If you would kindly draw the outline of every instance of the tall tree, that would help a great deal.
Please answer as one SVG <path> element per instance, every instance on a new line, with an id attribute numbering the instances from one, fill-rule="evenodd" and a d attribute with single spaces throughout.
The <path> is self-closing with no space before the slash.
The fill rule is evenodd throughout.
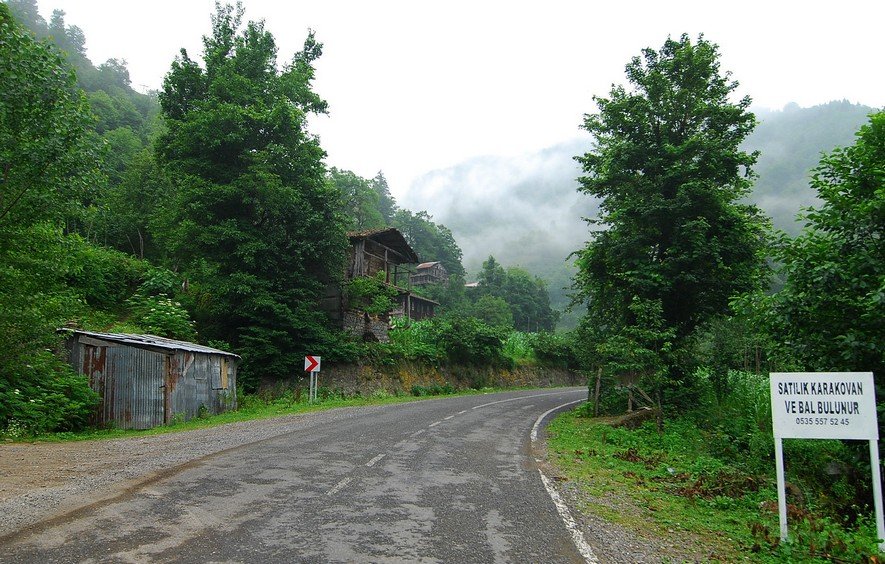
<path id="1" fill-rule="evenodd" d="M 0 347 L 4 352 L 0 367 L 0 427 L 24 427 L 24 432 L 38 432 L 85 423 L 94 398 L 87 381 L 74 375 L 68 365 L 48 351 L 57 344 L 56 330 L 79 304 L 79 297 L 66 286 L 66 277 L 73 273 L 69 257 L 75 245 L 61 232 L 66 220 L 78 213 L 80 197 L 89 186 L 102 181 L 96 167 L 96 149 L 88 132 L 90 117 L 83 92 L 76 88 L 75 75 L 55 48 L 34 38 L 14 20 L 7 5 L 0 3 Z"/>
<path id="2" fill-rule="evenodd" d="M 372 187 L 378 195 L 378 208 L 386 224 L 390 225 L 398 209 L 396 202 L 389 189 L 387 181 L 382 171 L 379 171 L 376 176 L 372 179 L 371 184 Z"/>
<path id="3" fill-rule="evenodd" d="M 593 149 L 577 159 L 584 169 L 580 190 L 601 199 L 599 219 L 590 222 L 597 226 L 587 247 L 578 252 L 576 286 L 588 304 L 591 322 L 612 335 L 640 321 L 635 311 L 660 308 L 661 333 L 672 334 L 676 346 L 683 342 L 702 321 L 727 311 L 729 297 L 757 286 L 764 270 L 765 221 L 757 208 L 740 202 L 749 192 L 756 155 L 741 150 L 740 145 L 756 124 L 747 96 L 734 103 L 731 98 L 739 83 L 720 71 L 718 47 L 700 36 L 695 43 L 685 34 L 678 40 L 668 39 L 659 51 L 647 48 L 626 66 L 626 75 L 631 87 L 614 86 L 607 97 L 594 97 L 599 113 L 585 116 L 583 127 L 595 137 Z"/>
<path id="4" fill-rule="evenodd" d="M 479 293 L 481 297 L 489 296 L 497 298 L 505 302 L 510 310 L 511 325 L 517 330 L 528 332 L 543 330 L 553 330 L 558 316 L 551 308 L 546 283 L 541 279 L 533 276 L 526 270 L 520 267 L 511 267 L 506 269 L 491 255 L 482 265 L 482 270 L 478 273 Z"/>
<path id="5" fill-rule="evenodd" d="M 274 37 L 265 29 L 263 21 L 247 23 L 241 31 L 242 6 L 235 7 L 218 5 L 212 19 L 212 33 L 203 38 L 204 51 L 202 67 L 182 49 L 165 79 L 160 99 L 168 130 L 157 142 L 158 157 L 172 180 L 176 194 L 165 235 L 175 261 L 191 278 L 191 292 L 200 331 L 207 337 L 225 340 L 243 355 L 245 372 L 253 385 L 258 377 L 283 377 L 297 372 L 301 356 L 322 338 L 323 318 L 314 305 L 323 292 L 324 283 L 341 275 L 346 240 L 336 192 L 326 181 L 322 160 L 325 155 L 316 137 L 307 131 L 307 115 L 326 112 L 327 105 L 312 89 L 315 63 L 323 49 L 310 31 L 303 48 L 278 72 Z"/>
<path id="6" fill-rule="evenodd" d="M 379 228 L 385 226 L 385 221 L 379 209 L 379 196 L 372 186 L 371 182 L 350 171 L 342 170 L 333 167 L 329 172 L 329 180 L 338 192 L 342 209 L 348 219 L 348 229 L 355 230 L 363 230 Z"/>
<path id="7" fill-rule="evenodd" d="M 809 369 L 824 370 L 873 371 L 880 377 L 885 369 L 885 227 L 885 111 L 871 116 L 869 122 L 861 128 L 853 146 L 836 150 L 825 156 L 813 173 L 811 184 L 823 202 L 820 208 L 810 210 L 805 217 L 807 229 L 794 240 L 783 239 L 778 248 L 777 257 L 783 264 L 784 288 L 771 299 L 775 316 L 775 336 L 789 349 L 789 353 Z"/>
<path id="8" fill-rule="evenodd" d="M 405 209 L 399 209 L 394 213 L 393 226 L 400 230 L 409 244 L 416 252 L 422 261 L 440 261 L 450 275 L 459 276 L 464 276 L 464 269 L 461 262 L 462 252 L 450 230 L 446 226 L 433 222 L 433 217 L 425 211 L 414 213 Z"/>

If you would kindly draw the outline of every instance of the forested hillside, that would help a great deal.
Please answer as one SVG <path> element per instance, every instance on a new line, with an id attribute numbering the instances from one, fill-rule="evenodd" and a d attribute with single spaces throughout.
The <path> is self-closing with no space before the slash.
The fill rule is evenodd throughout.
<path id="1" fill-rule="evenodd" d="M 448 169 L 431 172 L 418 180 L 409 195 L 410 201 L 422 201 L 429 208 L 439 210 L 439 219 L 448 225 L 464 250 L 466 269 L 475 274 L 489 253 L 507 264 L 520 265 L 548 282 L 553 307 L 561 312 L 568 306 L 570 279 L 575 272 L 565 259 L 587 240 L 587 228 L 581 217 L 595 217 L 599 202 L 592 198 L 581 198 L 576 190 L 580 169 L 573 156 L 586 150 L 591 144 L 590 136 L 586 136 L 529 155 L 478 158 Z M 803 208 L 820 202 L 809 184 L 810 173 L 824 152 L 852 144 L 854 134 L 874 108 L 842 101 L 835 101 L 806 109 L 791 105 L 780 111 L 753 109 L 760 124 L 745 140 L 742 146 L 747 150 L 761 152 L 755 171 L 758 176 L 747 199 L 755 203 L 771 217 L 774 227 L 796 236 L 802 225 L 796 218 Z M 574 328 L 576 317 L 568 313 L 562 319 L 561 328 Z M 509 202 L 505 207 L 496 204 L 501 200 Z"/>
<path id="2" fill-rule="evenodd" d="M 172 62 L 161 91 L 145 95 L 132 90 L 125 61 L 112 59 L 95 66 L 86 56 L 86 36 L 57 10 L 47 24 L 33 0 L 15 0 L 1 5 L 2 187 L 0 198 L 0 344 L 6 352 L 0 371 L 0 426 L 14 436 L 85 426 L 97 397 L 85 380 L 73 373 L 61 354 L 59 328 L 150 334 L 198 342 L 242 355 L 238 381 L 245 391 L 299 374 L 305 352 L 321 350 L 326 361 L 353 361 L 382 354 L 397 358 L 421 355 L 436 362 L 450 356 L 464 362 L 499 362 L 506 338 L 516 328 L 535 331 L 554 328 L 545 285 L 522 271 L 507 272 L 508 288 L 465 293 L 461 251 L 451 231 L 425 211 L 414 212 L 398 206 L 381 171 L 372 179 L 325 166 L 325 150 L 307 127 L 307 116 L 327 112 L 328 105 L 311 86 L 323 46 L 310 31 L 301 51 L 279 62 L 274 38 L 262 22 L 245 21 L 242 6 L 220 5 L 211 17 L 212 33 L 203 38 L 203 53 L 196 59 L 183 49 Z M 349 231 L 363 231 L 396 226 L 423 261 L 441 261 L 450 276 L 449 283 L 421 288 L 453 319 L 471 318 L 480 295 L 495 294 L 507 317 L 464 326 L 443 318 L 419 330 L 429 342 L 375 351 L 334 325 L 317 306 L 329 284 L 341 284 Z M 364 298 L 392 307 L 389 289 L 369 283 Z M 470 349 L 470 339 L 480 334 L 480 348 Z"/>

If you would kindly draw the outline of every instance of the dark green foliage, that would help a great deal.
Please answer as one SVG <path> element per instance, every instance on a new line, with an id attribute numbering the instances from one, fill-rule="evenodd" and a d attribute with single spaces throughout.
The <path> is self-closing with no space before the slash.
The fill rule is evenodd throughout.
<path id="1" fill-rule="evenodd" d="M 30 352 L 26 363 L 17 363 L 2 370 L 0 374 L 0 432 L 15 438 L 22 438 L 52 431 L 64 431 L 81 429 L 87 425 L 92 411 L 98 400 L 98 396 L 89 386 L 88 379 L 74 373 L 72 369 L 51 352 L 40 350 Z"/>
<path id="2" fill-rule="evenodd" d="M 0 183 L 0 230 L 29 225 L 43 219 L 62 220 L 77 216 L 75 205 L 100 178 L 95 167 L 96 147 L 88 132 L 89 118 L 85 96 L 77 89 L 75 75 L 65 64 L 60 54 L 48 45 L 35 41 L 31 35 L 15 23 L 5 5 L 0 13 L 0 85 Z"/>
<path id="3" fill-rule="evenodd" d="M 87 131 L 89 117 L 82 92 L 76 89 L 74 76 L 55 49 L 36 40 L 13 20 L 6 4 L 0 4 L 0 349 L 4 358 L 0 365 L 0 426 L 25 435 L 83 425 L 96 399 L 85 380 L 75 376 L 61 360 L 48 351 L 56 348 L 59 340 L 54 331 L 81 306 L 85 296 L 65 283 L 79 268 L 70 255 L 83 248 L 81 239 L 63 236 L 62 225 L 80 214 L 79 199 L 98 178 L 94 166 L 96 152 Z"/>
<path id="4" fill-rule="evenodd" d="M 109 310 L 119 309 L 123 303 L 136 289 L 145 272 L 146 264 L 120 252 L 93 245 L 85 241 L 78 236 L 74 235 L 67 238 L 69 256 L 65 257 L 65 262 L 70 265 L 66 278 L 66 286 L 84 298 L 86 304 L 96 309 Z"/>
<path id="5" fill-rule="evenodd" d="M 810 210 L 806 215 L 807 229 L 794 240 L 782 239 L 777 250 L 777 259 L 783 262 L 782 276 L 785 282 L 784 288 L 767 303 L 773 308 L 772 329 L 777 340 L 810 370 L 873 371 L 878 377 L 885 372 L 885 277 L 882 272 L 885 258 L 885 112 L 871 115 L 869 123 L 861 128 L 854 145 L 826 155 L 814 172 L 811 183 L 823 203 L 819 208 Z"/>
<path id="6" fill-rule="evenodd" d="M 374 277 L 356 277 L 344 283 L 344 294 L 347 308 L 362 311 L 372 315 L 386 314 L 394 308 L 394 301 L 399 292 L 393 287 L 385 283 L 385 274 L 382 270 Z"/>
<path id="7" fill-rule="evenodd" d="M 440 261 L 450 275 L 464 276 L 464 269 L 461 262 L 462 252 L 455 241 L 451 231 L 443 225 L 434 223 L 431 216 L 425 211 L 420 211 L 416 213 L 403 209 L 398 209 L 394 215 L 392 225 L 400 231 L 422 261 Z"/>
<path id="8" fill-rule="evenodd" d="M 627 65 L 626 73 L 633 90 L 613 86 L 608 98 L 594 97 L 600 112 L 585 117 L 584 128 L 596 137 L 594 149 L 578 158 L 586 175 L 580 179 L 582 192 L 601 198 L 601 218 L 590 223 L 601 226 L 585 249 L 578 251 L 576 288 L 588 305 L 588 320 L 609 357 L 620 356 L 619 364 L 631 365 L 650 374 L 669 374 L 670 381 L 678 381 L 687 370 L 662 352 L 681 348 L 700 322 L 727 311 L 731 296 L 757 287 L 764 271 L 765 222 L 755 206 L 739 203 L 749 192 L 755 155 L 741 150 L 740 145 L 756 124 L 746 97 L 734 104 L 729 99 L 738 84 L 720 73 L 718 47 L 701 37 L 694 43 L 685 35 L 678 40 L 668 39 L 660 51 L 647 49 Z M 651 347 L 640 334 L 639 313 L 650 307 L 660 308 L 660 323 L 655 332 L 668 338 Z"/>
<path id="9" fill-rule="evenodd" d="M 339 279 L 347 244 L 337 191 L 327 183 L 322 162 L 324 152 L 305 126 L 308 114 L 326 111 L 326 105 L 311 89 L 315 62 L 323 49 L 310 32 L 301 51 L 278 73 L 274 39 L 261 22 L 250 22 L 240 31 L 241 7 L 219 6 L 212 19 L 213 32 L 204 38 L 204 69 L 183 50 L 166 77 L 160 99 L 168 130 L 157 140 L 158 157 L 172 182 L 174 195 L 164 231 L 172 261 L 187 274 L 190 286 L 188 300 L 204 337 L 226 340 L 243 358 L 243 381 L 255 383 L 259 377 L 284 378 L 299 371 L 304 354 L 323 340 L 325 320 L 314 304 L 322 295 L 325 283 Z"/>
<path id="10" fill-rule="evenodd" d="M 534 332 L 528 334 L 528 342 L 532 349 L 535 358 L 540 365 L 550 366 L 571 369 L 576 369 L 580 367 L 576 350 L 577 344 L 573 333 Z"/>
<path id="11" fill-rule="evenodd" d="M 455 275 L 450 275 L 447 282 L 412 288 L 415 293 L 433 300 L 441 305 L 435 310 L 438 315 L 458 310 L 467 304 L 467 294 L 465 288 L 465 281 L 463 276 Z"/>
<path id="12" fill-rule="evenodd" d="M 479 286 L 472 305 L 465 306 L 465 312 L 470 315 L 476 315 L 481 319 L 500 324 L 508 321 L 499 314 L 495 314 L 495 306 L 502 302 L 506 304 L 510 310 L 509 325 L 520 331 L 551 331 L 555 326 L 558 315 L 552 310 L 546 284 L 540 277 L 534 277 L 525 269 L 518 267 L 512 267 L 505 269 L 491 255 L 483 264 L 478 277 Z"/>
<path id="13" fill-rule="evenodd" d="M 370 181 L 370 187 L 374 190 L 378 197 L 378 210 L 382 217 L 385 225 L 392 225 L 394 217 L 398 209 L 396 202 L 391 193 L 386 179 L 383 172 L 379 171 L 377 175 Z"/>
<path id="14" fill-rule="evenodd" d="M 362 178 L 350 171 L 339 170 L 333 167 L 329 172 L 329 180 L 339 194 L 341 210 L 348 217 L 349 221 L 347 226 L 348 230 L 359 231 L 380 228 L 386 226 L 386 221 L 380 210 L 380 197 L 372 182 Z"/>
<path id="15" fill-rule="evenodd" d="M 106 212 L 100 216 L 99 227 L 103 243 L 138 257 L 159 260 L 166 258 L 163 242 L 168 236 L 167 210 L 172 204 L 172 184 L 165 172 L 157 163 L 152 149 L 146 148 L 133 155 L 128 161 L 120 163 L 119 172 L 121 176 L 119 182 L 111 185 L 105 193 L 104 200 Z"/>
<path id="16" fill-rule="evenodd" d="M 514 326 L 514 320 L 510 305 L 502 298 L 490 295 L 483 295 L 474 301 L 466 304 L 456 311 L 464 316 L 477 319 L 488 325 L 512 330 Z"/>
<path id="17" fill-rule="evenodd" d="M 434 318 L 432 327 L 435 341 L 444 352 L 449 361 L 458 364 L 489 365 L 493 366 L 502 364 L 504 360 L 503 353 L 503 346 L 507 333 L 506 329 L 490 326 L 475 318 L 453 315 L 439 318 Z"/>

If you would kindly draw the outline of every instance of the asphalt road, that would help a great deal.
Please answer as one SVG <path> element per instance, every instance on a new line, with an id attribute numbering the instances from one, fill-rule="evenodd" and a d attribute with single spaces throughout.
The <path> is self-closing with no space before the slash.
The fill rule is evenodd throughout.
<path id="1" fill-rule="evenodd" d="M 539 475 L 529 435 L 538 417 L 551 409 L 586 397 L 586 387 L 457 397 L 359 410 L 337 410 L 306 415 L 304 429 L 225 451 L 178 468 L 160 480 L 151 481 L 123 495 L 36 528 L 0 547 L 0 562 L 519 562 L 584 562 Z"/>

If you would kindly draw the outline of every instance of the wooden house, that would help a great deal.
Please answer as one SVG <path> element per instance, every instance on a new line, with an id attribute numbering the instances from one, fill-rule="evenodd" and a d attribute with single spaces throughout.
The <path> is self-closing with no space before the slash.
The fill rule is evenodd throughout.
<path id="1" fill-rule="evenodd" d="M 410 281 L 413 286 L 421 286 L 440 283 L 444 283 L 448 281 L 448 272 L 439 260 L 434 262 L 426 262 L 419 264 L 416 268 L 416 272 L 410 276 Z"/>
<path id="2" fill-rule="evenodd" d="M 405 239 L 401 232 L 394 228 L 381 229 L 349 233 L 350 248 L 344 283 L 358 277 L 374 277 L 383 272 L 384 283 L 397 290 L 396 305 L 392 311 L 376 316 L 348 307 L 342 287 L 337 285 L 329 285 L 323 308 L 337 325 L 345 330 L 366 340 L 386 341 L 391 315 L 400 315 L 413 319 L 423 319 L 433 315 L 436 302 L 413 294 L 410 289 L 410 266 L 420 262 L 418 256 Z"/>

